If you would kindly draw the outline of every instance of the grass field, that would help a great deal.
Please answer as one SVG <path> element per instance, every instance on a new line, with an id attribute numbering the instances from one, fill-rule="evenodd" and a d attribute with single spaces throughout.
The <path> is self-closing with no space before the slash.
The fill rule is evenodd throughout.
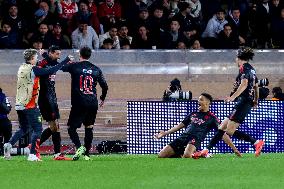
<path id="1" fill-rule="evenodd" d="M 51 156 L 45 156 L 42 162 L 28 162 L 25 157 L 15 157 L 11 160 L 7 161 L 1 158 L 0 163 L 0 189 L 28 188 L 36 189 L 47 188 L 62 188 L 67 189 L 74 188 L 78 189 L 85 188 L 106 189 L 110 188 L 117 189 L 126 189 L 130 188 L 137 189 L 161 189 L 169 188 L 178 189 L 182 188 L 231 189 L 235 188 L 242 189 L 284 189 L 284 154 L 263 154 L 259 158 L 255 158 L 253 154 L 247 154 L 242 158 L 238 158 L 231 154 L 224 155 L 216 155 L 212 158 L 195 160 L 193 159 L 159 159 L 154 155 L 105 155 L 93 156 L 91 161 L 80 160 L 78 161 L 56 161 L 52 160 Z"/>

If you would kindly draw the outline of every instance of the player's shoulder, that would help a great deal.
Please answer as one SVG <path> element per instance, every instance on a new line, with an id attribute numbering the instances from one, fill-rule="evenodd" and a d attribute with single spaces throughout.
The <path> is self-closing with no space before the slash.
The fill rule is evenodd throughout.
<path id="1" fill-rule="evenodd" d="M 213 119 L 218 120 L 216 121 L 220 122 L 218 118 L 213 112 L 209 111 L 208 113 L 208 117 L 209 116 Z"/>

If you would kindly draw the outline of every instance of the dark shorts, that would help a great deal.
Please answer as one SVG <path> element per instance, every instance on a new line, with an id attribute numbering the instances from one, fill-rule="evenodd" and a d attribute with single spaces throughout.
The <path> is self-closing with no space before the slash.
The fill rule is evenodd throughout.
<path id="1" fill-rule="evenodd" d="M 247 100 L 242 98 L 240 98 L 235 105 L 232 111 L 228 117 L 230 120 L 241 124 L 245 119 L 245 118 L 250 112 L 252 108 L 253 104 L 251 100 Z"/>
<path id="2" fill-rule="evenodd" d="M 195 149 L 199 149 L 201 145 L 201 141 L 196 137 L 190 134 L 184 133 L 179 136 L 179 137 L 172 141 L 169 145 L 172 147 L 176 154 L 181 155 L 185 154 L 184 153 L 184 151 L 187 145 L 190 144 L 194 145 L 197 148 Z"/>
<path id="3" fill-rule="evenodd" d="M 42 116 L 43 119 L 48 122 L 49 121 L 53 121 L 59 119 L 60 117 L 58 105 L 56 102 L 51 102 L 45 101 L 47 102 L 43 102 L 39 103 L 40 112 Z"/>
<path id="4" fill-rule="evenodd" d="M 71 109 L 67 125 L 73 128 L 80 128 L 83 122 L 84 126 L 87 126 L 94 125 L 98 108 L 98 103 L 94 104 L 95 105 L 85 107 L 81 106 L 72 106 Z"/>

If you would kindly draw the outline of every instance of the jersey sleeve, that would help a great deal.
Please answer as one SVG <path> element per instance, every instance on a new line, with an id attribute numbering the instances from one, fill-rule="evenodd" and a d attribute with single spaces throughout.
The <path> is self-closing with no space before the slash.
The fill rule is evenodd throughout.
<path id="1" fill-rule="evenodd" d="M 101 100 L 104 101 L 107 94 L 108 88 L 107 82 L 106 81 L 101 70 L 99 70 L 98 82 L 100 86 L 102 89 L 102 95 L 100 97 Z"/>
<path id="2" fill-rule="evenodd" d="M 252 76 L 251 68 L 250 70 L 248 67 L 244 66 L 241 73 L 242 75 L 241 76 L 241 80 L 244 79 L 250 79 Z"/>
<path id="3" fill-rule="evenodd" d="M 188 126 L 191 122 L 191 117 L 192 113 L 191 113 L 187 115 L 182 122 L 185 126 Z"/>
<path id="4" fill-rule="evenodd" d="M 214 130 L 218 130 L 218 128 L 221 123 L 219 119 L 212 113 L 211 112 L 212 120 L 211 126 Z"/>
<path id="5" fill-rule="evenodd" d="M 35 76 L 40 76 L 52 74 L 56 72 L 60 69 L 71 60 L 68 57 L 66 58 L 60 63 L 55 66 L 48 68 L 41 68 L 37 66 L 35 66 L 33 67 L 33 71 Z"/>

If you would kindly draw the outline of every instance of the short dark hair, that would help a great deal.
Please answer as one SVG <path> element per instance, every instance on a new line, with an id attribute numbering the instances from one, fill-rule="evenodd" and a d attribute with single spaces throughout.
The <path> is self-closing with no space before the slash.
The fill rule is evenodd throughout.
<path id="1" fill-rule="evenodd" d="M 103 44 L 108 44 L 109 43 L 113 44 L 114 43 L 113 39 L 109 38 L 106 38 L 103 42 Z"/>
<path id="2" fill-rule="evenodd" d="M 83 46 L 80 50 L 80 52 L 79 52 L 81 57 L 85 59 L 89 59 L 91 56 L 92 52 L 91 48 L 90 48 L 86 46 L 84 48 Z"/>
<path id="3" fill-rule="evenodd" d="M 242 47 L 238 50 L 237 55 L 238 58 L 245 61 L 253 60 L 254 54 L 254 52 L 252 48 L 248 47 L 244 47 L 246 46 Z"/>
<path id="4" fill-rule="evenodd" d="M 206 93 L 201 93 L 201 95 L 207 98 L 210 102 L 211 104 L 213 102 L 213 98 L 210 94 Z"/>
<path id="5" fill-rule="evenodd" d="M 282 91 L 281 87 L 275 87 L 272 89 L 272 93 L 278 94 L 283 92 Z"/>
<path id="6" fill-rule="evenodd" d="M 57 50 L 61 51 L 61 48 L 59 46 L 53 45 L 49 47 L 48 52 L 49 52 L 53 53 Z"/>

